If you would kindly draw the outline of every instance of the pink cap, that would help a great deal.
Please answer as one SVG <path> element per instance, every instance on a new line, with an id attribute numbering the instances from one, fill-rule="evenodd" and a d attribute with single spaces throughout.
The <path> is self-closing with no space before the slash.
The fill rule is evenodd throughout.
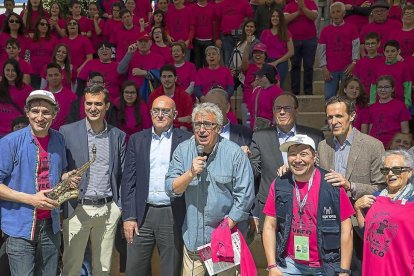
<path id="1" fill-rule="evenodd" d="M 138 38 L 138 41 L 145 40 L 149 40 L 147 41 L 151 40 L 151 38 L 148 34 L 148 33 L 143 32 Z"/>
<path id="2" fill-rule="evenodd" d="M 267 53 L 267 46 L 265 44 L 261 43 L 258 43 L 254 45 L 253 50 L 254 51 L 261 51 L 265 53 Z"/>

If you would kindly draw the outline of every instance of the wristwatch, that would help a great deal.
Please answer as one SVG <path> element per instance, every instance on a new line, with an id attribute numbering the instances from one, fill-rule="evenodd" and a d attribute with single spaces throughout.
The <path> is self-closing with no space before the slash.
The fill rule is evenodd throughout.
<path id="1" fill-rule="evenodd" d="M 351 275 L 351 270 L 347 269 L 344 269 L 340 268 L 339 273 L 345 273 L 349 275 Z"/>
<path id="2" fill-rule="evenodd" d="M 267 265 L 266 271 L 270 271 L 272 269 L 277 267 L 277 264 L 276 263 L 268 266 Z"/>

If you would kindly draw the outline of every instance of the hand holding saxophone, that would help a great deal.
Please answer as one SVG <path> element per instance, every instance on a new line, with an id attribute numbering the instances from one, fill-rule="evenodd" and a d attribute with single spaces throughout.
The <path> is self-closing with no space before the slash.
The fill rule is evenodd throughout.
<path id="1" fill-rule="evenodd" d="M 63 174 L 62 176 L 62 180 L 66 180 L 69 176 L 71 178 L 70 181 L 69 186 L 70 184 L 71 189 L 77 189 L 81 179 L 81 176 L 77 176 L 75 175 L 79 172 L 76 170 L 76 169 Z"/>
<path id="2" fill-rule="evenodd" d="M 45 210 L 51 210 L 59 207 L 59 205 L 58 201 L 46 197 L 45 193 L 47 193 L 51 191 L 49 190 L 42 190 L 32 195 L 32 199 L 31 203 L 35 208 Z"/>

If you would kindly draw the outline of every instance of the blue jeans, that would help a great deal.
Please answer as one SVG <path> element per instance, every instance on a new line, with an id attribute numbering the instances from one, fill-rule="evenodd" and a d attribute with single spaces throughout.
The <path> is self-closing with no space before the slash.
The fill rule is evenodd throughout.
<path id="1" fill-rule="evenodd" d="M 322 268 L 313 268 L 294 262 L 291 258 L 287 257 L 285 259 L 287 266 L 286 268 L 285 268 L 278 266 L 278 268 L 283 274 L 284 275 L 314 275 L 323 276 L 324 272 Z"/>
<path id="2" fill-rule="evenodd" d="M 330 81 L 325 81 L 324 85 L 324 89 L 325 101 L 327 101 L 332 97 L 336 96 L 338 91 L 339 82 L 341 81 L 342 82 L 344 78 L 344 73 L 343 71 L 340 71 L 336 72 L 331 72 L 332 78 Z"/>
<path id="3" fill-rule="evenodd" d="M 301 78 L 301 70 L 302 62 L 303 60 L 304 76 L 304 93 L 307 95 L 313 95 L 313 67 L 315 59 L 315 55 L 317 46 L 317 41 L 316 37 L 308 40 L 293 40 L 294 48 L 294 55 L 291 59 L 292 68 L 291 69 L 291 89 L 294 94 L 299 94 L 300 90 Z"/>
<path id="4" fill-rule="evenodd" d="M 61 240 L 61 232 L 54 234 L 52 228 L 52 220 L 37 220 L 34 239 L 33 241 L 22 238 L 8 237 L 6 243 L 6 251 L 9 259 L 11 274 L 16 276 L 47 275 L 56 275 L 58 263 Z"/>

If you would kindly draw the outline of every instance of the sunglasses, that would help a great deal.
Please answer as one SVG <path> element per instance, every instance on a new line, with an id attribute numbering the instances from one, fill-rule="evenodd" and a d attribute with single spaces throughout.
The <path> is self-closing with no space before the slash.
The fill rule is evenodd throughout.
<path id="1" fill-rule="evenodd" d="M 17 20 L 13 19 L 10 19 L 8 22 L 12 24 L 15 23 L 21 24 L 20 23 L 20 21 L 16 19 Z"/>
<path id="2" fill-rule="evenodd" d="M 392 168 L 386 167 L 384 167 L 380 168 L 380 170 L 381 174 L 386 175 L 388 175 L 391 170 L 394 175 L 400 175 L 404 172 L 407 172 L 411 170 L 411 168 L 409 167 L 399 167 L 395 166 L 397 167 L 390 167 Z"/>

